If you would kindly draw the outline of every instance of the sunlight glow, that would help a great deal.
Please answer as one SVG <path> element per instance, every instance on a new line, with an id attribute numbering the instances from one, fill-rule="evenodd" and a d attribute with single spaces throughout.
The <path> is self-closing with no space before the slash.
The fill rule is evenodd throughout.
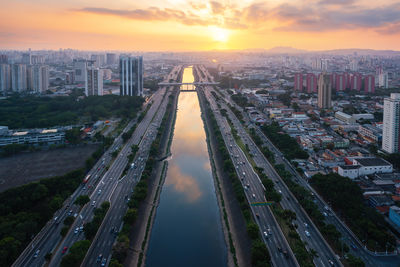
<path id="1" fill-rule="evenodd" d="M 213 40 L 218 42 L 225 43 L 228 41 L 230 33 L 229 30 L 213 26 L 212 26 L 210 27 L 209 28 L 210 32 L 212 36 Z"/>

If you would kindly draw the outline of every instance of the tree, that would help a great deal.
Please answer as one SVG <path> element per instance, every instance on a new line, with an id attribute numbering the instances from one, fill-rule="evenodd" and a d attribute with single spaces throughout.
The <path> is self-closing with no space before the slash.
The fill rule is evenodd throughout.
<path id="1" fill-rule="evenodd" d="M 136 221 L 137 215 L 137 210 L 135 209 L 128 209 L 128 210 L 125 215 L 123 220 L 125 221 L 123 222 L 130 224 L 134 223 L 135 219 Z"/>
<path id="2" fill-rule="evenodd" d="M 68 254 L 62 258 L 61 265 L 59 266 L 64 267 L 68 267 L 75 266 L 79 267 L 86 254 L 87 250 L 89 249 L 90 245 L 91 244 L 89 240 L 82 240 L 74 243 L 71 247 Z"/>
<path id="3" fill-rule="evenodd" d="M 255 266 L 265 266 L 269 263 L 270 259 L 269 251 L 268 250 L 266 246 L 262 241 L 258 239 L 259 240 L 254 241 L 252 245 L 251 253 L 251 257 L 252 265 Z"/>
<path id="4" fill-rule="evenodd" d="M 64 220 L 64 225 L 69 226 L 71 226 L 75 219 L 73 216 L 67 216 Z"/>
<path id="5" fill-rule="evenodd" d="M 90 201 L 90 199 L 88 195 L 82 195 L 78 197 L 77 198 L 74 203 L 75 204 L 80 205 L 81 207 L 83 206 Z"/>
<path id="6" fill-rule="evenodd" d="M 255 223 L 251 222 L 247 224 L 247 231 L 251 239 L 255 240 L 256 239 L 259 237 L 259 229 L 257 225 Z"/>

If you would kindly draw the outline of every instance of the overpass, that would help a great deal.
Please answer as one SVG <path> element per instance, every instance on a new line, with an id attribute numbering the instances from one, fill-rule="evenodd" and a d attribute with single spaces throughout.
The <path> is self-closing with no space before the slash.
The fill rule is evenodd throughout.
<path id="1" fill-rule="evenodd" d="M 192 89 L 193 87 L 210 86 L 218 85 L 220 83 L 216 82 L 194 82 L 190 83 L 176 82 L 162 82 L 157 84 L 160 86 L 181 86 L 181 90 L 184 91 L 197 91 L 194 89 Z M 185 87 L 186 85 L 186 89 L 184 89 Z"/>

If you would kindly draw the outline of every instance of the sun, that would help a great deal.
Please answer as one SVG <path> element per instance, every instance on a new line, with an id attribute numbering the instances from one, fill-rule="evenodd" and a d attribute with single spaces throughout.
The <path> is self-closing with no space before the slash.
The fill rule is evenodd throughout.
<path id="1" fill-rule="evenodd" d="M 217 42 L 226 43 L 229 39 L 229 34 L 230 34 L 229 30 L 218 27 L 212 26 L 210 26 L 209 29 L 212 36 L 213 40 Z"/>

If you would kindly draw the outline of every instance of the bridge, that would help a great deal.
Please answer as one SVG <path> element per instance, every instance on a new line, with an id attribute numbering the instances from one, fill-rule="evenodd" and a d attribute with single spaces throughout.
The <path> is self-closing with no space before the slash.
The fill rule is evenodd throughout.
<path id="1" fill-rule="evenodd" d="M 212 86 L 220 84 L 217 82 L 194 82 L 190 83 L 176 82 L 161 82 L 157 84 L 160 86 L 179 86 L 183 87 L 180 89 L 183 91 L 197 91 L 194 89 L 190 89 L 190 88 L 203 86 Z M 186 85 L 186 89 L 184 89 L 185 87 Z"/>

